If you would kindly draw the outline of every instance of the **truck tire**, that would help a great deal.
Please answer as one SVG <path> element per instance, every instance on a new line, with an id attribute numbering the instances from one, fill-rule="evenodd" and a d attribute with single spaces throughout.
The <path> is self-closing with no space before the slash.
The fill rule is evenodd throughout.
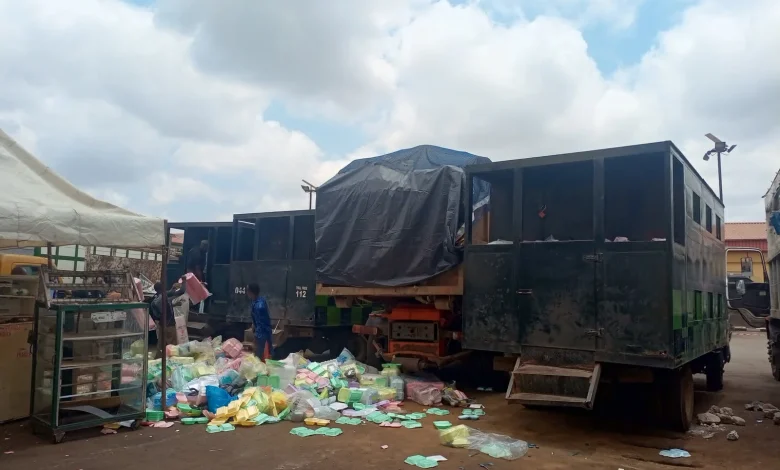
<path id="1" fill-rule="evenodd" d="M 706 381 L 707 391 L 716 392 L 723 390 L 724 360 L 724 355 L 722 351 L 716 351 L 708 354 L 707 362 L 705 366 Z"/>
<path id="2" fill-rule="evenodd" d="M 661 403 L 661 409 L 665 423 L 670 429 L 677 431 L 684 432 L 688 430 L 693 422 L 694 402 L 694 387 L 692 370 L 688 364 L 679 369 L 663 374 L 662 379 L 659 384 L 661 387 L 660 393 Z"/>

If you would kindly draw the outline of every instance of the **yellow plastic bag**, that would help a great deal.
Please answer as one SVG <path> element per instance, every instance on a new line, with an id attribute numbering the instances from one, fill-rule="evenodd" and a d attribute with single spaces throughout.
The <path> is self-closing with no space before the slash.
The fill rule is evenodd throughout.
<path id="1" fill-rule="evenodd" d="M 288 406 L 288 401 L 287 396 L 284 392 L 280 391 L 274 391 L 271 395 L 272 401 L 277 412 L 285 410 Z"/>
<path id="2" fill-rule="evenodd" d="M 458 425 L 450 428 L 441 430 L 439 434 L 441 444 L 453 447 L 464 447 L 468 446 L 469 428 L 464 425 Z"/>
<path id="3" fill-rule="evenodd" d="M 264 413 L 273 416 L 277 416 L 276 408 L 272 399 L 268 394 L 261 390 L 257 389 L 251 398 L 257 403 L 257 407 L 261 413 Z"/>

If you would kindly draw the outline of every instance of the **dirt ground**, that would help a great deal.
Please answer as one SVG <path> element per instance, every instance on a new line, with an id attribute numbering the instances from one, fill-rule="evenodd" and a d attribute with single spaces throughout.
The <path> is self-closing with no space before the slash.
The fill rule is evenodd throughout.
<path id="1" fill-rule="evenodd" d="M 228 468 L 249 465 L 279 470 L 336 468 L 391 469 L 411 468 L 402 462 L 409 455 L 442 455 L 450 460 L 439 463 L 439 468 L 458 470 L 529 468 L 548 470 L 567 469 L 649 469 L 683 467 L 715 469 L 774 468 L 780 460 L 780 428 L 768 420 L 758 423 L 758 413 L 744 411 L 744 404 L 756 400 L 780 404 L 780 384 L 772 379 L 766 357 L 764 333 L 736 333 L 732 340 L 733 358 L 726 370 L 725 391 L 718 393 L 699 391 L 703 385 L 701 378 L 697 378 L 696 409 L 701 413 L 714 404 L 731 407 L 747 421 L 747 427 L 736 428 L 741 438 L 736 442 L 728 442 L 723 432 L 708 440 L 683 434 L 665 433 L 644 425 L 634 412 L 639 406 L 632 396 L 625 397 L 628 409 L 609 407 L 611 413 L 556 410 L 530 410 L 518 405 L 506 405 L 500 393 L 476 395 L 486 407 L 487 416 L 472 425 L 482 430 L 504 434 L 535 444 L 525 457 L 511 463 L 462 449 L 452 449 L 440 445 L 430 417 L 423 420 L 424 428 L 414 430 L 385 428 L 370 424 L 357 427 L 341 426 L 345 433 L 335 438 L 320 436 L 301 438 L 288 434 L 292 423 L 282 423 L 218 434 L 207 434 L 203 426 L 188 427 L 177 424 L 168 429 L 144 429 L 105 436 L 94 430 L 68 435 L 62 444 L 56 445 L 32 436 L 27 425 L 18 423 L 0 427 L 0 468 L 6 470 L 46 468 L 71 470 L 161 468 L 179 469 Z M 672 460 L 657 456 L 660 450 L 677 447 L 689 450 L 692 458 Z M 420 409 L 415 404 L 407 404 L 410 410 Z"/>

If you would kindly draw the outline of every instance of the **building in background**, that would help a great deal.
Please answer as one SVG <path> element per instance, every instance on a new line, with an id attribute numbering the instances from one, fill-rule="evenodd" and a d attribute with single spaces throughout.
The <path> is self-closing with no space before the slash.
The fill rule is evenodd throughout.
<path id="1" fill-rule="evenodd" d="M 768 246 L 767 242 L 766 221 L 759 222 L 738 222 L 725 224 L 725 243 L 728 248 L 753 248 L 761 250 L 766 259 Z M 730 251 L 727 255 L 727 274 L 747 274 L 755 282 L 765 282 L 761 259 L 758 253 L 752 252 Z"/>

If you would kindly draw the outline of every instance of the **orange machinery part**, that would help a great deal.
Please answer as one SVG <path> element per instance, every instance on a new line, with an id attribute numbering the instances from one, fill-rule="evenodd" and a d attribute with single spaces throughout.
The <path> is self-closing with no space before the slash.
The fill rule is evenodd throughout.
<path id="1" fill-rule="evenodd" d="M 446 355 L 447 347 L 447 341 L 439 329 L 439 334 L 436 341 L 388 341 L 388 353 L 413 356 L 422 355 L 430 357 L 441 357 Z M 397 321 L 408 321 L 436 323 L 440 327 L 444 324 L 445 320 L 443 312 L 430 305 L 400 305 L 394 307 L 388 315 L 388 319 L 391 324 Z"/>

